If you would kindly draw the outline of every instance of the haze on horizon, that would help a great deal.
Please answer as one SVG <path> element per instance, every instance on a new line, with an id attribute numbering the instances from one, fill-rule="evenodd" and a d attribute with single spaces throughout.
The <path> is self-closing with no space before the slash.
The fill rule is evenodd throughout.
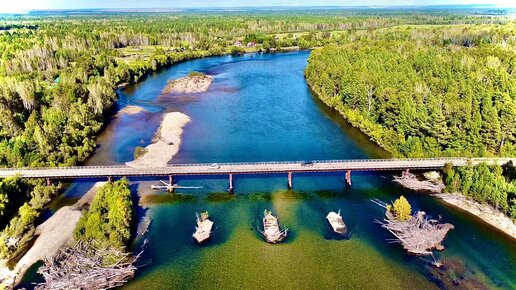
<path id="1" fill-rule="evenodd" d="M 448 5 L 491 5 L 499 7 L 515 7 L 516 3 L 512 0 L 429 0 L 424 2 L 415 0 L 365 0 L 360 2 L 351 0 L 279 0 L 275 1 L 265 0 L 246 1 L 234 0 L 153 0 L 148 1 L 132 0 L 77 0 L 73 1 L 67 0 L 25 0 L 21 1 L 5 0 L 0 0 L 0 13 L 16 13 L 25 12 L 33 10 L 50 10 L 57 9 L 61 10 L 72 9 L 93 9 L 97 8 L 118 9 L 131 8 L 135 9 L 150 8 L 211 8 L 219 7 L 221 8 L 238 7 L 281 7 L 288 6 L 303 7 L 326 6 L 421 6 Z"/>

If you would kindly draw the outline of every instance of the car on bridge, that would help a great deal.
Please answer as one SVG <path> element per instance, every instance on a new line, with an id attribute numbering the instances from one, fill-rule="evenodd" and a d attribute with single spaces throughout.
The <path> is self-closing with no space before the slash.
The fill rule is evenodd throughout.
<path id="1" fill-rule="evenodd" d="M 314 162 L 312 161 L 303 161 L 299 164 L 301 164 L 301 166 L 313 166 L 314 164 Z"/>
<path id="2" fill-rule="evenodd" d="M 213 163 L 208 167 L 211 169 L 219 169 L 220 167 L 221 166 L 217 163 Z"/>

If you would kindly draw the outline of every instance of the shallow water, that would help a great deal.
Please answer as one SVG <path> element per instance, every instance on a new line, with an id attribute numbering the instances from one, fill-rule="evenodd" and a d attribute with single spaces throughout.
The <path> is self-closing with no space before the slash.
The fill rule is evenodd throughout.
<path id="1" fill-rule="evenodd" d="M 470 276 L 491 288 L 516 289 L 516 242 L 467 214 L 447 207 L 429 196 L 413 193 L 392 183 L 390 173 L 352 173 L 353 188 L 346 188 L 343 174 L 295 174 L 293 191 L 286 190 L 286 175 L 254 176 L 235 176 L 235 196 L 225 194 L 228 184 L 226 177 L 176 177 L 174 181 L 184 186 L 202 186 L 202 189 L 184 189 L 171 196 L 166 193 L 150 192 L 148 188 L 152 181 L 139 181 L 141 197 L 140 202 L 153 219 L 148 236 L 150 242 L 146 248 L 137 277 L 122 288 L 131 289 L 189 289 L 193 288 L 250 289 L 275 288 L 284 289 L 345 288 L 416 289 L 437 288 L 438 284 L 431 280 L 423 259 L 407 256 L 399 245 L 386 243 L 391 236 L 373 221 L 382 218 L 383 210 L 369 201 L 373 198 L 389 201 L 404 193 L 415 210 L 421 209 L 456 226 L 444 242 L 446 250 L 437 254 L 437 258 L 456 259 L 471 269 Z M 318 101 L 307 88 L 303 74 L 309 52 L 293 52 L 282 54 L 262 54 L 216 57 L 184 62 L 152 75 L 140 83 L 120 91 L 119 108 L 129 104 L 145 106 L 147 113 L 115 118 L 99 139 L 100 146 L 88 164 L 114 164 L 132 160 L 134 147 L 148 145 L 164 111 L 180 111 L 190 116 L 193 121 L 184 128 L 183 143 L 173 163 L 374 158 L 389 156 Z M 187 75 L 192 69 L 216 76 L 209 93 L 158 97 L 167 80 Z M 282 224 L 291 230 L 283 244 L 271 245 L 264 242 L 258 231 L 264 209 L 272 209 Z M 198 247 L 191 236 L 194 230 L 196 211 L 208 211 L 215 224 L 214 235 L 208 243 Z M 328 211 L 340 209 L 351 234 L 350 240 L 340 239 L 332 234 L 324 218 Z M 72 186 L 55 208 L 81 195 L 88 189 L 85 184 Z M 139 250 L 141 239 L 137 239 L 132 246 L 135 251 Z"/>

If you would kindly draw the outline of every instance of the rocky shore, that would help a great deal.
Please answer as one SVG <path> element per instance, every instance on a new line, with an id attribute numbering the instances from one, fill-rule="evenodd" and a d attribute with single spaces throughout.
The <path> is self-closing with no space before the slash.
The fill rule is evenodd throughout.
<path id="1" fill-rule="evenodd" d="M 213 77 L 201 73 L 192 72 L 188 76 L 173 80 L 169 81 L 166 86 L 162 92 L 164 94 L 173 94 L 196 93 L 200 93 L 208 91 L 210 86 L 213 81 Z"/>
<path id="2" fill-rule="evenodd" d="M 445 187 L 441 179 L 430 176 L 418 176 L 410 173 L 394 177 L 394 181 L 407 188 L 418 191 L 429 192 L 435 197 L 438 198 L 447 204 L 461 209 L 479 218 L 494 227 L 516 239 L 516 225 L 513 220 L 491 206 L 487 204 L 482 204 L 468 199 L 463 195 L 459 193 L 443 193 Z"/>

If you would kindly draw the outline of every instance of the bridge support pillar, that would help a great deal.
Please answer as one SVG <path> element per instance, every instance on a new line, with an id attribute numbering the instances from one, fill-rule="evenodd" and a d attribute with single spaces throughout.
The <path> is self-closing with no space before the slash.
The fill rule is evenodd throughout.
<path id="1" fill-rule="evenodd" d="M 112 176 L 108 176 L 108 181 L 109 183 L 113 183 L 113 177 Z"/>
<path id="2" fill-rule="evenodd" d="M 229 193 L 233 193 L 234 192 L 233 181 L 233 175 L 231 172 L 229 175 L 229 186 L 228 191 Z"/>
<path id="3" fill-rule="evenodd" d="M 346 173 L 345 177 L 347 185 L 350 186 L 351 186 L 351 170 L 347 170 Z"/>
<path id="4" fill-rule="evenodd" d="M 405 176 L 409 174 L 409 169 L 405 169 L 402 174 L 402 176 Z"/>
<path id="5" fill-rule="evenodd" d="M 292 172 L 288 172 L 288 188 L 290 191 L 293 187 L 293 176 Z"/>
<path id="6" fill-rule="evenodd" d="M 52 186 L 52 180 L 50 178 L 46 178 L 47 187 L 48 186 Z"/>
<path id="7" fill-rule="evenodd" d="M 169 185 L 172 186 L 173 186 L 174 179 L 172 175 L 169 175 L 168 177 Z"/>

